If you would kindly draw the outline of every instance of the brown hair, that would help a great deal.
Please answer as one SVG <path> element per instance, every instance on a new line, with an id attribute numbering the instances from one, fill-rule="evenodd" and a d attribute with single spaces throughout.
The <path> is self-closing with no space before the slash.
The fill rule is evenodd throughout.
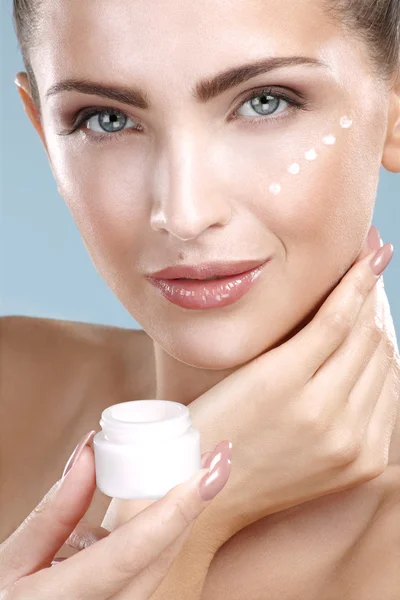
<path id="1" fill-rule="evenodd" d="M 389 83 L 400 70 L 400 0 L 322 0 L 323 7 L 333 23 L 342 25 L 352 35 L 356 35 L 367 44 L 372 67 L 376 73 L 377 77 Z M 13 21 L 25 68 L 30 82 L 32 97 L 40 115 L 40 99 L 36 81 L 30 62 L 30 54 L 35 45 L 39 41 L 40 13 L 41 0 L 13 0 Z"/>

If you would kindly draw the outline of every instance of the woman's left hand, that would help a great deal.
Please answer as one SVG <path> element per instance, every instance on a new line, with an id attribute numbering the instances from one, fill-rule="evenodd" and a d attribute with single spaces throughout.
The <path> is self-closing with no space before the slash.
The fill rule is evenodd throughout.
<path id="1" fill-rule="evenodd" d="M 11 536 L 0 545 L 0 600 L 59 600 L 63 599 L 100 600 L 124 598 L 124 592 L 129 592 L 129 598 L 148 600 L 160 585 L 189 535 L 196 519 L 212 500 L 202 500 L 198 488 L 200 480 L 206 475 L 208 465 L 222 447 L 226 448 L 227 461 L 223 467 L 224 458 L 213 460 L 213 480 L 218 471 L 225 475 L 220 483 L 223 488 L 229 476 L 231 454 L 227 441 L 217 445 L 216 453 L 205 452 L 202 456 L 202 469 L 186 481 L 174 487 L 162 498 L 110 533 L 105 529 L 97 528 L 94 537 L 99 540 L 83 550 L 53 566 L 53 558 L 77 526 L 90 505 L 96 487 L 93 449 L 85 445 L 74 465 L 64 479 L 57 482 L 39 504 Z M 216 493 L 215 480 L 211 486 Z"/>

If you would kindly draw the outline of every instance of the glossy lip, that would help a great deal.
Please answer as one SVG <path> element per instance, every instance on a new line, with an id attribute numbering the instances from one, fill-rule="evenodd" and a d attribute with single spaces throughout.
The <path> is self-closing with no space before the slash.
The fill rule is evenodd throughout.
<path id="1" fill-rule="evenodd" d="M 197 280 L 201 280 L 213 277 L 221 277 L 237 275 L 247 272 L 265 263 L 268 259 L 250 260 L 238 262 L 213 262 L 205 263 L 195 266 L 188 265 L 174 266 L 152 273 L 146 276 L 154 279 L 171 280 L 185 278 Z"/>
<path id="2" fill-rule="evenodd" d="M 205 281 L 193 279 L 162 279 L 151 277 L 147 277 L 148 281 L 157 289 L 162 296 L 172 303 L 182 308 L 194 310 L 199 310 L 221 308 L 235 303 L 246 294 L 256 283 L 262 275 L 267 264 L 271 262 L 271 257 L 260 265 L 243 273 L 235 275 L 230 275 L 221 279 L 209 280 Z"/>

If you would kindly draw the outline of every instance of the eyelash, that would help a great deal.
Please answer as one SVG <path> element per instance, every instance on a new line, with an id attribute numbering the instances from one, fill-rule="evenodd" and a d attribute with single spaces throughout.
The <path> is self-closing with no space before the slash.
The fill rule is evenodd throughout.
<path id="1" fill-rule="evenodd" d="M 269 87 L 265 88 L 252 90 L 250 94 L 238 105 L 234 112 L 235 112 L 245 104 L 260 96 L 270 96 L 287 102 L 291 108 L 289 111 L 283 111 L 284 117 L 278 116 L 266 115 L 252 118 L 234 114 L 231 120 L 234 121 L 244 119 L 249 127 L 257 127 L 268 121 L 274 121 L 287 118 L 287 112 L 292 113 L 297 110 L 308 110 L 308 102 L 304 100 L 296 100 L 292 98 L 284 93 Z M 65 130 L 57 135 L 70 135 L 80 129 L 91 118 L 98 115 L 112 113 L 128 117 L 124 112 L 119 109 L 108 107 L 92 107 L 86 109 L 81 113 L 77 122 L 73 125 L 72 129 Z M 129 132 L 134 132 L 141 131 L 136 126 L 113 133 L 109 133 L 92 135 L 85 134 L 85 136 L 96 143 L 108 142 L 117 139 Z"/>

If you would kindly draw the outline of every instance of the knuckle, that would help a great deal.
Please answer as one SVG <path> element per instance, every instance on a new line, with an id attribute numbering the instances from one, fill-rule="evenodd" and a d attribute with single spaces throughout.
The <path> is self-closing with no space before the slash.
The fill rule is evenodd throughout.
<path id="1" fill-rule="evenodd" d="M 370 339 L 377 345 L 379 345 L 384 337 L 384 330 L 383 326 L 381 322 L 377 320 L 376 320 L 371 324 L 367 324 L 364 326 Z"/>
<path id="2" fill-rule="evenodd" d="M 326 331 L 327 335 L 336 339 L 338 337 L 340 338 L 348 334 L 351 328 L 351 320 L 348 314 L 338 311 L 330 314 L 326 316 L 323 320 L 323 326 Z"/>
<path id="3" fill-rule="evenodd" d="M 165 576 L 168 572 L 171 565 L 173 561 L 175 554 L 172 547 L 165 549 L 154 561 L 147 565 L 146 564 L 145 570 L 149 573 L 158 578 Z"/>
<path id="4" fill-rule="evenodd" d="M 118 551 L 110 554 L 110 573 L 114 572 L 125 577 L 128 576 L 133 576 L 138 572 L 144 568 L 149 561 L 148 552 L 144 546 L 139 547 L 138 543 L 134 539 L 132 540 L 130 536 L 127 536 L 120 540 L 118 546 Z"/>
<path id="5" fill-rule="evenodd" d="M 370 279 L 366 280 L 364 272 L 359 271 L 354 274 L 354 276 L 352 279 L 352 284 L 356 295 L 360 296 L 363 300 L 367 295 L 371 288 Z"/>
<path id="6" fill-rule="evenodd" d="M 175 513 L 182 522 L 183 528 L 187 528 L 192 523 L 194 515 L 192 515 L 190 510 L 188 504 L 182 496 L 178 496 L 176 500 L 174 505 Z"/>
<path id="7" fill-rule="evenodd" d="M 324 437 L 328 429 L 328 425 L 326 421 L 326 417 L 322 409 L 322 402 L 313 402 L 306 411 L 303 410 L 300 414 L 300 424 L 302 429 L 305 430 L 307 437 L 319 438 Z"/>
<path id="8" fill-rule="evenodd" d="M 377 453 L 373 456 L 369 456 L 363 463 L 360 468 L 361 477 L 364 482 L 369 481 L 375 478 L 380 476 L 386 469 L 388 465 L 388 452 L 384 453 Z"/>
<path id="9" fill-rule="evenodd" d="M 394 362 L 395 360 L 395 352 L 396 354 L 395 348 L 393 344 L 390 339 L 385 339 L 384 350 L 386 357 L 390 359 L 390 360 Z"/>
<path id="10" fill-rule="evenodd" d="M 327 453 L 330 460 L 334 466 L 344 466 L 354 462 L 359 458 L 362 450 L 363 443 L 361 438 L 356 436 L 351 430 L 342 428 L 340 431 L 333 434 L 327 439 Z"/>

